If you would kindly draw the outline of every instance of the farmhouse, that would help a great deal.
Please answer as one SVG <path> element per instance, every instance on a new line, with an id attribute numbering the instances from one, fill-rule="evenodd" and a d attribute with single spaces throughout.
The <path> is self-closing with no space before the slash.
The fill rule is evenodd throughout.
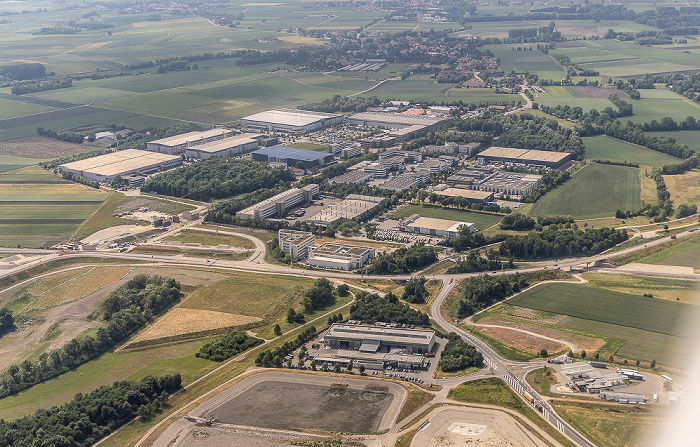
<path id="1" fill-rule="evenodd" d="M 572 159 L 572 154 L 561 152 L 531 150 L 501 147 L 492 147 L 481 152 L 477 156 L 477 160 L 483 163 L 502 163 L 535 167 L 545 167 L 555 169 L 559 168 Z"/>
<path id="2" fill-rule="evenodd" d="M 212 130 L 190 132 L 170 137 L 152 141 L 147 143 L 147 150 L 149 151 L 167 154 L 176 155 L 184 153 L 188 147 L 207 143 L 227 138 L 236 132 L 225 129 L 210 129 Z"/>
<path id="3" fill-rule="evenodd" d="M 293 109 L 279 109 L 262 112 L 241 118 L 241 126 L 245 128 L 252 128 L 267 131 L 285 132 L 297 134 L 302 134 L 318 130 L 325 127 L 342 124 L 344 119 L 342 115 Z"/>
<path id="4" fill-rule="evenodd" d="M 470 232 L 474 232 L 475 228 L 473 223 L 461 222 L 449 220 L 422 217 L 418 214 L 414 214 L 400 221 L 399 227 L 402 231 L 417 234 L 422 234 L 447 238 L 454 238 L 458 236 L 463 227 L 468 228 Z"/>
<path id="5" fill-rule="evenodd" d="M 352 219 L 376 207 L 384 202 L 384 198 L 370 196 L 351 194 L 339 203 L 329 206 L 311 217 L 305 222 L 325 227 L 337 221 L 344 221 Z"/>
<path id="6" fill-rule="evenodd" d="M 251 156 L 253 160 L 262 162 L 283 164 L 289 166 L 296 167 L 297 164 L 302 163 L 306 169 L 314 167 L 321 167 L 332 163 L 334 159 L 334 155 L 330 153 L 319 152 L 293 148 L 282 146 L 273 146 L 264 148 L 252 152 Z"/>
<path id="7" fill-rule="evenodd" d="M 319 188 L 317 184 L 311 184 L 300 188 L 293 188 L 269 198 L 255 204 L 236 213 L 236 217 L 250 219 L 265 219 L 273 217 L 283 217 L 289 209 L 304 203 L 309 203 L 313 198 L 319 194 Z"/>
<path id="8" fill-rule="evenodd" d="M 99 182 L 111 182 L 116 176 L 127 177 L 135 174 L 144 175 L 171 169 L 182 164 L 182 158 L 175 155 L 161 154 L 134 149 L 124 150 L 63 164 L 58 166 L 59 172 L 70 172 L 91 180 Z"/>
<path id="9" fill-rule="evenodd" d="M 320 246 L 312 249 L 308 256 L 308 261 L 309 265 L 320 268 L 325 268 L 349 271 L 357 268 L 361 268 L 375 256 L 375 250 L 370 247 L 340 244 L 336 243 L 326 242 Z"/>
<path id="10" fill-rule="evenodd" d="M 285 229 L 280 229 L 278 232 L 278 238 L 280 249 L 285 253 L 290 255 L 295 260 L 306 258 L 309 252 L 315 245 L 315 236 L 310 232 Z"/>
<path id="11" fill-rule="evenodd" d="M 251 134 L 245 133 L 220 140 L 212 141 L 207 143 L 191 146 L 185 149 L 185 154 L 189 157 L 200 160 L 204 160 L 214 156 L 236 156 L 253 151 L 259 147 L 261 141 L 265 136 L 261 134 Z"/>

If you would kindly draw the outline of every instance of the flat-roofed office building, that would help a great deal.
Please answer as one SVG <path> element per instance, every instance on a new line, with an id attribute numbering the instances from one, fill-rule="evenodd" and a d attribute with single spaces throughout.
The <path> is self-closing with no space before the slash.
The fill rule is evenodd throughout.
<path id="1" fill-rule="evenodd" d="M 288 210 L 304 203 L 309 203 L 313 198 L 319 194 L 319 186 L 316 184 L 311 184 L 300 188 L 293 188 L 257 203 L 236 213 L 236 217 L 240 218 L 255 219 L 264 219 L 276 217 L 283 217 Z"/>
<path id="2" fill-rule="evenodd" d="M 314 234 L 310 232 L 286 229 L 280 229 L 278 232 L 278 238 L 280 249 L 285 253 L 290 255 L 293 259 L 297 260 L 306 258 L 315 245 L 315 238 Z"/>
<path id="3" fill-rule="evenodd" d="M 399 227 L 402 231 L 419 234 L 442 237 L 450 239 L 458 236 L 463 227 L 468 228 L 470 232 L 474 232 L 475 228 L 473 223 L 463 222 L 441 219 L 422 217 L 417 214 L 415 214 L 406 218 L 400 222 Z"/>
<path id="4" fill-rule="evenodd" d="M 341 244 L 337 243 L 327 242 L 320 246 L 312 249 L 308 256 L 308 261 L 309 265 L 320 268 L 325 268 L 348 271 L 363 267 L 375 256 L 375 252 L 374 248 L 361 246 Z"/>
<path id="5" fill-rule="evenodd" d="M 282 146 L 272 146 L 265 148 L 259 149 L 251 153 L 251 158 L 256 161 L 284 164 L 288 166 L 295 167 L 300 162 L 308 169 L 314 167 L 322 167 L 334 162 L 334 155 L 330 153 L 312 151 Z"/>

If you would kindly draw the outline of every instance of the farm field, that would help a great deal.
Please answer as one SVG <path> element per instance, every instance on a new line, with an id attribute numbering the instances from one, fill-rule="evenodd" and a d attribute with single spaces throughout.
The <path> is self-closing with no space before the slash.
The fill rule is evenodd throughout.
<path id="1" fill-rule="evenodd" d="M 642 295 L 646 293 L 650 293 L 656 298 L 672 301 L 674 301 L 678 298 L 681 302 L 695 304 L 700 304 L 700 297 L 697 296 L 698 281 L 683 280 L 677 279 L 640 276 L 594 273 L 590 272 L 582 274 L 584 278 L 590 282 L 585 287 L 601 288 L 623 293 L 629 293 L 637 295 Z"/>
<path id="2" fill-rule="evenodd" d="M 663 87 L 655 89 L 640 89 L 641 99 L 633 102 L 633 116 L 627 118 L 631 121 L 640 124 L 654 120 L 658 121 L 665 117 L 671 117 L 677 122 L 681 122 L 689 116 L 697 117 L 700 113 L 700 104 L 695 103 L 674 92 Z"/>
<path id="3" fill-rule="evenodd" d="M 229 235 L 211 233 L 193 230 L 186 230 L 178 234 L 167 238 L 170 241 L 176 241 L 184 243 L 198 243 L 204 245 L 226 245 L 248 249 L 255 249 L 254 244 L 249 240 L 241 237 Z"/>
<path id="4" fill-rule="evenodd" d="M 652 255 L 640 260 L 641 263 L 683 266 L 689 267 L 700 268 L 700 240 L 694 239 L 684 241 L 665 250 Z"/>
<path id="5" fill-rule="evenodd" d="M 506 102 L 519 104 L 523 102 L 522 97 L 518 95 L 495 93 L 494 89 L 484 88 L 457 88 L 456 87 L 449 89 L 446 93 L 446 97 L 451 98 L 455 98 L 455 100 L 460 100 L 465 103 L 483 104 L 492 103 L 501 103 Z"/>
<path id="6" fill-rule="evenodd" d="M 418 205 L 407 205 L 399 209 L 389 217 L 396 219 L 402 219 L 413 214 L 419 214 L 423 217 L 451 220 L 474 223 L 477 229 L 483 230 L 492 226 L 498 223 L 502 220 L 502 216 L 493 214 L 479 213 L 454 209 L 445 208 L 430 207 Z"/>
<path id="7" fill-rule="evenodd" d="M 584 137 L 583 140 L 585 147 L 585 158 L 589 159 L 606 160 L 624 162 L 633 162 L 641 165 L 658 166 L 669 164 L 679 163 L 681 160 L 675 157 L 640 146 L 606 136 L 602 135 L 593 137 Z"/>
<path id="8" fill-rule="evenodd" d="M 105 192 L 64 180 L 60 177 L 37 167 L 31 167 L 8 174 L 0 174 L 0 246 L 47 247 L 66 239 L 88 217 L 97 209 L 107 196 Z"/>
<path id="9" fill-rule="evenodd" d="M 2 154 L 4 155 L 0 155 L 0 174 L 34 165 L 44 160 L 40 159 L 30 158 L 11 155 L 6 155 Z"/>
<path id="10" fill-rule="evenodd" d="M 535 203 L 528 214 L 533 216 L 544 215 L 571 215 L 578 219 L 612 216 L 617 209 L 637 209 L 641 205 L 639 169 L 610 165 L 606 165 L 591 163 L 574 173 L 571 179 L 557 188 L 549 192 Z"/>
<path id="11" fill-rule="evenodd" d="M 700 131 L 692 130 L 682 130 L 678 131 L 669 131 L 651 132 L 647 132 L 648 134 L 653 135 L 658 137 L 671 138 L 675 139 L 679 144 L 684 144 L 693 149 L 697 151 L 700 150 Z"/>
<path id="12" fill-rule="evenodd" d="M 700 208 L 700 172 L 696 171 L 691 171 L 683 174 L 675 175 L 667 175 L 663 177 L 671 196 L 671 199 L 676 206 L 680 204 L 697 204 Z"/>
<path id="13" fill-rule="evenodd" d="M 292 144 L 286 145 L 289 147 L 302 149 L 320 152 L 328 152 L 328 145 L 319 144 L 308 142 L 298 142 Z"/>
<path id="14" fill-rule="evenodd" d="M 685 336 L 682 325 L 685 318 L 693 318 L 698 312 L 698 308 L 692 305 L 608 290 L 563 283 L 547 283 L 532 288 L 508 300 L 508 304 L 583 319 L 639 329 L 645 331 L 680 337 Z"/>
<path id="15" fill-rule="evenodd" d="M 617 447 L 621 446 L 640 447 L 646 445 L 648 437 L 654 427 L 658 427 L 664 423 L 666 416 L 657 406 L 650 408 L 638 406 L 610 406 L 591 403 L 575 402 L 569 402 L 555 399 L 553 406 L 557 412 L 561 416 L 587 438 L 600 447 Z"/>
<path id="16" fill-rule="evenodd" d="M 492 51 L 500 60 L 500 65 L 503 71 L 507 73 L 514 70 L 518 73 L 522 73 L 527 72 L 531 74 L 535 74 L 541 79 L 548 79 L 556 81 L 561 80 L 565 75 L 564 69 L 550 56 L 534 49 L 531 51 L 513 51 L 514 45 L 505 44 L 507 45 L 493 45 L 485 46 L 484 48 Z"/>

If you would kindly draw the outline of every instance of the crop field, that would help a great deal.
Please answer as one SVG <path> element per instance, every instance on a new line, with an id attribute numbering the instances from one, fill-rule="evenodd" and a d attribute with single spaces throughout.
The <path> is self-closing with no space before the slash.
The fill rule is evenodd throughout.
<path id="1" fill-rule="evenodd" d="M 532 288 L 509 300 L 507 304 L 589 320 L 634 328 L 646 331 L 675 336 L 684 336 L 680 321 L 686 317 L 691 318 L 698 312 L 698 308 L 692 305 L 607 290 L 562 283 L 547 283 Z"/>
<path id="2" fill-rule="evenodd" d="M 593 273 L 583 273 L 584 278 L 589 281 L 587 287 L 601 288 L 618 292 L 639 295 L 650 293 L 656 298 L 672 301 L 678 300 L 682 302 L 694 304 L 700 304 L 700 299 L 696 291 L 700 283 L 696 281 L 682 280 L 678 279 L 628 275 Z"/>
<path id="3" fill-rule="evenodd" d="M 455 100 L 460 100 L 466 103 L 490 103 L 513 102 L 519 104 L 523 102 L 522 97 L 518 95 L 497 93 L 493 90 L 488 88 L 455 88 L 457 87 L 449 89 L 446 93 L 446 97 L 451 98 L 455 98 Z"/>
<path id="4" fill-rule="evenodd" d="M 628 118 L 633 122 L 641 124 L 653 120 L 659 120 L 665 117 L 670 117 L 679 122 L 685 120 L 686 117 L 691 116 L 697 117 L 700 113 L 700 105 L 674 92 L 663 87 L 655 89 L 640 89 L 641 99 L 633 102 L 633 109 L 634 115 Z"/>
<path id="5" fill-rule="evenodd" d="M 451 220 L 474 223 L 477 229 L 482 230 L 490 227 L 498 223 L 502 220 L 502 216 L 500 215 L 473 212 L 447 208 L 430 207 L 418 205 L 407 205 L 399 209 L 389 217 L 396 219 L 402 219 L 413 214 L 419 214 L 423 217 Z"/>
<path id="6" fill-rule="evenodd" d="M 129 346 L 140 342 L 161 339 L 166 337 L 170 337 L 234 327 L 262 321 L 262 318 L 227 313 L 196 309 L 189 309 L 177 307 L 169 311 L 129 341 Z"/>
<path id="7" fill-rule="evenodd" d="M 104 192 L 68 181 L 39 168 L 26 168 L 9 174 L 0 174 L 0 245 L 5 246 L 41 247 L 50 246 L 66 238 L 88 217 L 97 209 L 107 196 Z M 7 176 L 8 182 L 3 181 Z"/>
<path id="8" fill-rule="evenodd" d="M 655 407 L 651 408 L 635 406 L 613 407 L 598 404 L 578 402 L 569 402 L 561 400 L 557 400 L 552 403 L 558 414 L 587 438 L 600 447 L 639 446 L 647 445 L 648 436 L 652 435 L 651 431 L 663 424 L 666 419 L 665 414 Z"/>
<path id="9" fill-rule="evenodd" d="M 254 245 L 250 240 L 236 236 L 192 230 L 186 230 L 177 235 L 169 237 L 167 240 L 172 241 L 177 241 L 185 243 L 197 243 L 205 245 L 226 245 L 248 249 L 255 249 Z"/>
<path id="10" fill-rule="evenodd" d="M 507 73 L 513 70 L 519 73 L 529 72 L 531 74 L 535 74 L 541 79 L 561 80 L 565 75 L 563 68 L 550 56 L 534 49 L 531 51 L 515 51 L 512 45 L 490 45 L 485 47 L 493 52 L 500 60 L 500 67 Z"/>
<path id="11" fill-rule="evenodd" d="M 679 144 L 684 144 L 693 149 L 697 151 L 700 150 L 700 132 L 691 130 L 683 130 L 679 131 L 673 131 L 651 132 L 647 132 L 648 134 L 653 135 L 659 137 L 672 138 L 676 140 Z"/>
<path id="12" fill-rule="evenodd" d="M 641 205 L 639 169 L 610 165 L 604 165 L 592 163 L 584 167 L 575 173 L 570 180 L 548 193 L 534 204 L 528 214 L 536 216 L 541 215 L 571 215 L 578 219 L 610 216 L 614 214 L 617 209 L 637 209 Z"/>
<path id="13" fill-rule="evenodd" d="M 585 147 L 585 159 L 608 160 L 622 162 L 633 162 L 641 165 L 660 166 L 667 164 L 679 163 L 680 159 L 672 156 L 630 143 L 603 135 L 592 137 L 584 137 L 583 140 Z"/>
<path id="14" fill-rule="evenodd" d="M 641 263 L 653 264 L 672 265 L 700 268 L 700 240 L 695 238 L 690 240 L 684 241 L 665 250 L 640 260 Z"/>
<path id="15" fill-rule="evenodd" d="M 36 164 L 42 160 L 38 159 L 22 157 L 11 155 L 0 155 L 0 174 L 6 172 L 11 171 L 30 166 Z"/>
<path id="16" fill-rule="evenodd" d="M 295 307 L 301 299 L 301 292 L 313 284 L 313 280 L 305 278 L 290 277 L 279 275 L 266 275 L 250 273 L 235 273 L 229 278 L 206 287 L 200 288 L 192 292 L 182 303 L 180 307 L 184 308 L 208 310 L 262 318 L 266 320 L 270 320 L 283 313 L 290 307 Z"/>
<path id="17" fill-rule="evenodd" d="M 599 71 L 602 76 L 625 76 L 642 75 L 646 73 L 665 73 L 673 71 L 694 70 L 700 67 L 700 62 L 695 55 L 680 52 L 658 47 L 643 47 L 632 42 L 618 41 L 611 39 L 599 39 L 601 40 L 574 41 L 566 42 L 556 47 L 555 53 L 568 55 L 573 62 L 583 67 Z"/>
<path id="18" fill-rule="evenodd" d="M 673 176 L 669 175 L 663 177 L 671 196 L 671 199 L 676 205 L 685 203 L 688 204 L 697 204 L 700 208 L 700 173 L 696 171 L 693 171 Z"/>

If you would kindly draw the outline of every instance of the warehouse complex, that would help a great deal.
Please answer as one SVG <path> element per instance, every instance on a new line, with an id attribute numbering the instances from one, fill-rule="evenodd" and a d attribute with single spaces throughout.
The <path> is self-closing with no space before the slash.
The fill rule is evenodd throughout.
<path id="1" fill-rule="evenodd" d="M 423 217 L 418 214 L 414 214 L 400 221 L 399 227 L 402 231 L 411 233 L 442 237 L 449 239 L 457 237 L 462 229 L 466 227 L 470 232 L 474 232 L 475 228 L 473 223 L 461 222 L 449 220 Z"/>
<path id="2" fill-rule="evenodd" d="M 318 247 L 312 248 L 308 256 L 308 262 L 312 267 L 349 271 L 362 267 L 375 257 L 375 252 L 374 248 L 369 247 L 326 242 Z"/>
<path id="3" fill-rule="evenodd" d="M 293 109 L 278 109 L 257 113 L 240 119 L 241 127 L 269 131 L 284 132 L 298 134 L 302 134 L 318 130 L 325 127 L 342 124 L 344 119 L 342 115 L 317 112 Z"/>
<path id="4" fill-rule="evenodd" d="M 194 145 L 185 149 L 185 154 L 189 157 L 200 160 L 204 160 L 214 156 L 238 156 L 256 150 L 260 145 L 261 140 L 266 137 L 261 134 L 255 134 L 246 133 L 232 136 L 219 140 L 212 141 L 207 143 Z"/>
<path id="5" fill-rule="evenodd" d="M 481 191 L 462 188 L 457 188 L 447 187 L 447 185 L 439 185 L 435 187 L 434 192 L 439 195 L 462 198 L 474 203 L 487 203 L 493 200 L 494 196 L 493 192 L 487 191 Z"/>
<path id="6" fill-rule="evenodd" d="M 182 164 L 182 158 L 175 155 L 162 154 L 133 149 L 124 150 L 63 164 L 58 166 L 59 172 L 70 172 L 91 180 L 99 182 L 111 182 L 116 176 L 124 177 L 136 174 L 142 175 L 169 170 Z"/>
<path id="7" fill-rule="evenodd" d="M 400 328 L 395 325 L 383 323 L 377 323 L 373 326 L 361 325 L 357 322 L 352 320 L 345 324 L 338 323 L 332 324 L 322 337 L 321 342 L 325 348 L 314 360 L 318 363 L 339 364 L 344 367 L 351 363 L 356 366 L 362 363 L 367 369 L 380 370 L 389 366 L 398 368 L 423 369 L 428 368 L 429 360 L 425 355 L 433 353 L 437 346 L 436 337 L 434 331 L 428 330 Z"/>
<path id="8" fill-rule="evenodd" d="M 290 255 L 292 259 L 297 260 L 306 258 L 315 245 L 315 238 L 314 234 L 310 232 L 286 229 L 280 229 L 278 232 L 278 238 L 280 249 L 285 253 Z"/>
<path id="9" fill-rule="evenodd" d="M 319 186 L 316 184 L 311 184 L 300 188 L 293 188 L 257 203 L 236 213 L 236 217 L 240 218 L 255 219 L 264 219 L 274 217 L 283 217 L 288 210 L 304 203 L 309 203 L 313 198 L 319 194 Z"/>
<path id="10" fill-rule="evenodd" d="M 520 165 L 524 165 L 530 167 L 543 167 L 555 169 L 559 168 L 568 162 L 573 158 L 571 153 L 522 149 L 501 147 L 492 147 L 481 152 L 477 156 L 477 160 L 481 162 L 490 163 L 502 163 Z"/>
<path id="11" fill-rule="evenodd" d="M 372 127 L 395 130 L 407 128 L 413 126 L 421 126 L 419 127 L 414 127 L 410 130 L 413 132 L 430 130 L 446 124 L 452 119 L 449 116 L 441 115 L 430 116 L 426 115 L 408 115 L 397 113 L 369 112 L 364 112 L 353 115 L 348 118 L 348 124 L 357 126 Z M 406 137 L 402 133 L 401 137 Z"/>
<path id="12" fill-rule="evenodd" d="M 148 151 L 174 155 L 179 155 L 185 153 L 187 148 L 191 146 L 200 145 L 214 141 L 225 139 L 236 133 L 226 129 L 212 129 L 205 131 L 199 131 L 191 132 L 148 142 L 147 147 Z"/>
<path id="13" fill-rule="evenodd" d="M 447 184 L 455 187 L 495 193 L 514 196 L 521 196 L 530 192 L 541 183 L 542 176 L 537 174 L 521 173 L 497 170 L 489 166 L 483 167 L 475 166 L 471 166 L 447 178 Z"/>
<path id="14" fill-rule="evenodd" d="M 252 152 L 251 156 L 253 160 L 275 164 L 279 164 L 294 167 L 300 162 L 308 169 L 314 167 L 322 167 L 334 162 L 334 155 L 330 153 L 319 152 L 281 146 L 273 146 L 261 149 Z"/>
<path id="15" fill-rule="evenodd" d="M 309 223 L 325 227 L 337 221 L 344 221 L 352 219 L 366 212 L 383 203 L 384 199 L 380 197 L 368 196 L 354 194 L 350 194 L 343 200 L 337 204 L 329 206 L 305 221 Z"/>

